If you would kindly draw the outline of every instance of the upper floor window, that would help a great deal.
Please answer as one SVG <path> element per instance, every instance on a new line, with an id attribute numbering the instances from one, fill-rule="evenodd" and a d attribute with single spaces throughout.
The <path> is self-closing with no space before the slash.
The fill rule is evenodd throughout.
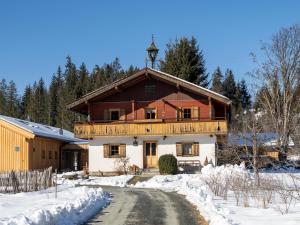
<path id="1" fill-rule="evenodd" d="M 120 116 L 120 114 L 119 110 L 111 110 L 110 113 L 110 120 L 119 120 Z"/>
<path id="2" fill-rule="evenodd" d="M 156 119 L 156 114 L 157 116 L 156 109 L 154 108 L 146 108 L 145 111 L 145 119 Z"/>
<path id="3" fill-rule="evenodd" d="M 154 94 L 156 90 L 156 86 L 154 85 L 145 85 L 145 93 L 148 94 Z"/>
<path id="4" fill-rule="evenodd" d="M 186 119 L 191 119 L 191 108 L 184 108 L 183 111 L 183 118 Z"/>

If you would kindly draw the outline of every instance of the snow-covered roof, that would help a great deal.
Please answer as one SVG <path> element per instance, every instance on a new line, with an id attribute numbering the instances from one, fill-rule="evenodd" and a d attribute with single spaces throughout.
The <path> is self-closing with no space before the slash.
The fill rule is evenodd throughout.
<path id="1" fill-rule="evenodd" d="M 6 116 L 0 115 L 0 120 L 2 120 L 10 124 L 22 129 L 35 135 L 41 137 L 49 138 L 67 142 L 79 142 L 83 141 L 83 140 L 75 138 L 73 133 L 69 131 L 63 129 L 61 133 L 59 128 L 32 122 L 15 118 Z"/>
<path id="2" fill-rule="evenodd" d="M 252 146 L 253 134 L 251 133 L 247 133 L 239 135 L 230 133 L 228 136 L 228 144 L 232 145 L 247 146 Z M 257 135 L 257 139 L 258 145 L 271 146 L 276 146 L 277 144 L 277 142 L 278 134 L 273 132 L 266 132 L 264 133 L 258 133 Z M 290 138 L 289 142 L 289 146 L 294 146 L 294 144 L 291 138 Z"/>

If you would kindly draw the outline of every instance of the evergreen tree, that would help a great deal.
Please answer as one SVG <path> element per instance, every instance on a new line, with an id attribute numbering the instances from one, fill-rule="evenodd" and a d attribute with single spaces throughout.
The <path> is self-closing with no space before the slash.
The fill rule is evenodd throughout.
<path id="1" fill-rule="evenodd" d="M 17 92 L 16 84 L 12 81 L 10 81 L 7 87 L 7 115 L 13 117 L 18 117 L 19 113 L 18 111 L 19 101 L 18 97 Z"/>
<path id="2" fill-rule="evenodd" d="M 76 119 L 76 117 L 75 113 L 71 112 L 65 108 L 67 105 L 76 100 L 76 87 L 78 80 L 78 75 L 77 70 L 75 65 L 72 61 L 70 56 L 67 57 L 67 62 L 65 66 L 64 77 L 64 84 L 60 95 L 59 102 L 59 114 L 58 119 L 60 124 L 62 128 L 70 130 L 73 130 L 73 126 Z"/>
<path id="3" fill-rule="evenodd" d="M 49 119 L 48 100 L 48 95 L 46 87 L 45 89 L 45 84 L 42 78 L 41 78 L 37 84 L 35 82 L 34 87 L 34 121 L 38 123 L 47 124 L 49 123 Z"/>
<path id="4" fill-rule="evenodd" d="M 49 124 L 52 126 L 57 126 L 58 122 L 59 100 L 59 91 L 60 89 L 58 79 L 59 81 L 59 76 L 60 78 L 62 73 L 60 67 L 58 67 L 58 69 L 57 74 L 52 76 L 51 85 L 50 83 L 49 92 L 49 102 L 50 100 L 49 107 L 50 119 Z"/>
<path id="5" fill-rule="evenodd" d="M 237 115 L 242 115 L 243 113 L 243 103 L 242 105 L 243 100 L 243 96 L 241 88 L 241 83 L 239 82 L 236 87 L 235 93 L 235 97 L 234 97 L 232 105 L 233 109 L 233 112 Z"/>
<path id="6" fill-rule="evenodd" d="M 82 63 L 79 69 L 79 78 L 76 85 L 76 99 L 80 98 L 81 97 L 91 90 L 89 79 L 89 74 L 86 67 L 84 63 Z"/>
<path id="7" fill-rule="evenodd" d="M 225 74 L 225 78 L 223 82 L 223 95 L 224 95 L 233 101 L 235 100 L 236 90 L 236 84 L 232 70 L 227 69 Z"/>
<path id="8" fill-rule="evenodd" d="M 6 80 L 4 79 L 2 79 L 0 83 L 0 114 L 5 115 L 7 114 L 7 87 Z"/>
<path id="9" fill-rule="evenodd" d="M 34 100 L 31 86 L 29 85 L 25 87 L 24 93 L 22 97 L 21 104 L 21 118 L 27 120 L 31 121 L 34 116 Z"/>
<path id="10" fill-rule="evenodd" d="M 244 79 L 242 79 L 240 83 L 239 87 L 241 94 L 242 101 L 241 99 L 242 107 L 245 111 L 246 110 L 251 108 L 251 96 L 248 90 L 246 83 Z"/>
<path id="11" fill-rule="evenodd" d="M 204 57 L 202 52 L 198 46 L 197 41 L 193 36 L 190 40 L 184 37 L 174 43 L 171 42 L 167 44 L 167 49 L 165 53 L 165 58 L 160 65 L 160 69 L 165 72 L 181 78 L 188 81 L 204 87 L 207 87 L 209 83 L 208 80 L 208 74 L 206 73 L 205 62 Z"/>
<path id="12" fill-rule="evenodd" d="M 213 74 L 212 77 L 212 83 L 211 90 L 216 92 L 222 94 L 223 90 L 223 83 L 222 85 L 223 80 L 223 76 L 220 68 L 218 66 L 217 68 Z"/>

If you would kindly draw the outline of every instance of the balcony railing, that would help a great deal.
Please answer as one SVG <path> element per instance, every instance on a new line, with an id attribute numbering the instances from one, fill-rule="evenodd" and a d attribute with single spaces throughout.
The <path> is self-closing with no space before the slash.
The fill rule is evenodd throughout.
<path id="1" fill-rule="evenodd" d="M 163 122 L 161 121 L 149 123 L 143 122 L 136 123 L 132 122 L 116 123 L 76 123 L 74 129 L 75 136 L 78 138 L 89 139 L 99 136 L 158 136 L 179 135 L 202 134 L 226 134 L 228 130 L 227 124 L 227 120 L 211 120 L 209 121 L 189 121 L 167 122 Z"/>

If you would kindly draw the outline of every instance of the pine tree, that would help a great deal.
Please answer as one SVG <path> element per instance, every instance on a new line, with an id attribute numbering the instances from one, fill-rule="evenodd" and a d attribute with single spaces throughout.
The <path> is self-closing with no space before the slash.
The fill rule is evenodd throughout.
<path id="1" fill-rule="evenodd" d="M 242 98 L 242 107 L 245 111 L 246 110 L 251 108 L 251 96 L 249 92 L 247 87 L 246 82 L 243 78 L 240 83 L 240 90 Z"/>
<path id="2" fill-rule="evenodd" d="M 79 78 L 76 85 L 76 99 L 80 98 L 81 97 L 91 90 L 90 84 L 89 81 L 89 74 L 86 67 L 84 63 L 82 63 L 79 69 Z"/>
<path id="3" fill-rule="evenodd" d="M 47 89 L 45 88 L 45 84 L 42 78 L 41 78 L 37 84 L 35 82 L 34 87 L 34 121 L 38 123 L 47 124 L 49 123 L 48 96 Z"/>
<path id="4" fill-rule="evenodd" d="M 34 100 L 33 93 L 32 89 L 30 85 L 29 85 L 25 87 L 24 93 L 22 97 L 21 104 L 21 118 L 27 120 L 31 121 L 34 116 Z"/>
<path id="5" fill-rule="evenodd" d="M 16 84 L 12 81 L 10 81 L 7 87 L 7 115 L 13 117 L 18 117 L 19 115 L 18 107 L 19 105 L 19 100 L 18 98 Z"/>
<path id="6" fill-rule="evenodd" d="M 190 40 L 184 37 L 174 43 L 171 42 L 167 44 L 167 49 L 165 53 L 165 58 L 160 65 L 160 69 L 165 72 L 181 78 L 188 81 L 204 87 L 207 87 L 209 83 L 208 80 L 208 74 L 206 73 L 205 62 L 204 57 L 202 52 L 198 46 L 197 41 L 193 36 Z"/>
<path id="7" fill-rule="evenodd" d="M 236 84 L 232 70 L 227 69 L 225 74 L 225 78 L 223 82 L 223 95 L 224 95 L 233 101 L 235 100 L 236 88 Z"/>
<path id="8" fill-rule="evenodd" d="M 4 79 L 2 79 L 0 83 L 0 114 L 5 115 L 7 114 L 7 87 L 6 80 Z"/>
<path id="9" fill-rule="evenodd" d="M 60 95 L 59 102 L 59 119 L 61 127 L 65 129 L 72 130 L 73 130 L 73 126 L 76 119 L 76 117 L 75 113 L 68 111 L 66 108 L 67 105 L 76 100 L 76 87 L 78 80 L 78 75 L 77 70 L 75 65 L 72 61 L 70 56 L 67 57 L 67 62 L 65 66 L 64 77 L 64 84 Z"/>
<path id="10" fill-rule="evenodd" d="M 220 68 L 218 66 L 217 68 L 213 74 L 212 77 L 212 83 L 211 90 L 216 92 L 222 94 L 223 90 L 223 83 L 222 85 L 223 80 L 223 76 Z"/>
<path id="11" fill-rule="evenodd" d="M 60 67 L 59 67 L 56 75 L 53 75 L 49 89 L 49 102 L 50 100 L 49 107 L 50 119 L 49 124 L 52 126 L 57 126 L 58 122 L 57 123 L 58 117 L 58 109 L 59 101 L 58 97 L 59 93 L 59 89 L 58 78 L 59 74 L 61 74 L 61 70 Z"/>

